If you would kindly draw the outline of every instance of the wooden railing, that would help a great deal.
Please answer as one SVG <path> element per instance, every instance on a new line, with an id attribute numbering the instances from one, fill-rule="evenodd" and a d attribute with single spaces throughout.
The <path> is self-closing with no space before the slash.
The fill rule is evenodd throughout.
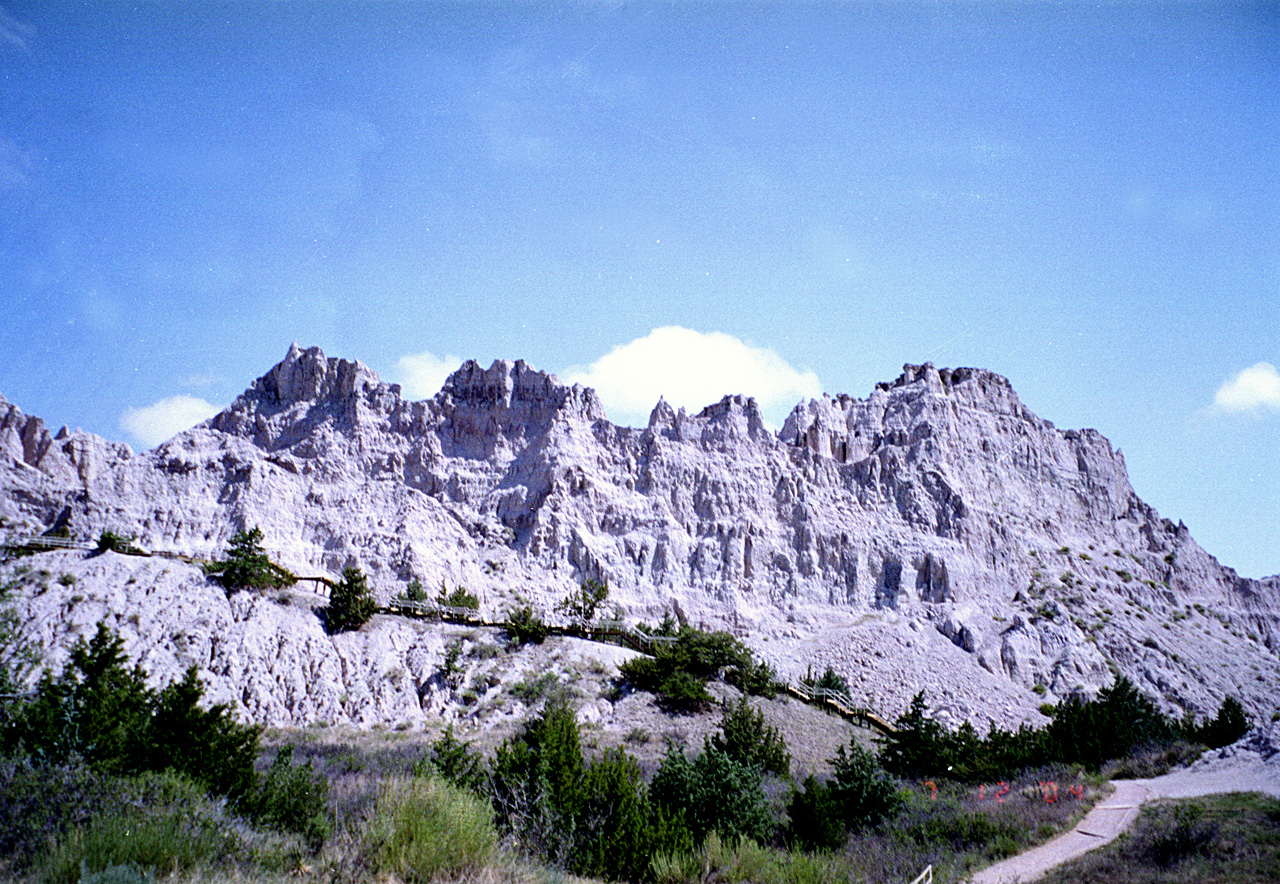
<path id="1" fill-rule="evenodd" d="M 933 884 L 933 867 L 930 863 L 910 884 Z"/>
<path id="2" fill-rule="evenodd" d="M 18 549 L 78 549 L 89 550 L 96 549 L 96 543 L 71 538 L 39 535 L 34 536 L 25 536 L 11 537 L 3 543 L 3 547 Z"/>
<path id="3" fill-rule="evenodd" d="M 802 682 L 796 685 L 788 685 L 786 691 L 809 703 L 834 710 L 843 717 L 885 734 L 895 733 L 896 729 L 890 724 L 871 711 L 855 704 L 850 696 L 845 692 L 827 688 L 820 688 L 807 685 Z"/>

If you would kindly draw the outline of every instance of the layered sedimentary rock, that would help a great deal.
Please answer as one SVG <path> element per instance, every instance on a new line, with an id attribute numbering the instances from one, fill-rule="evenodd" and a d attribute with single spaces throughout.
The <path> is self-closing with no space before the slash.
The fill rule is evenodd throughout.
<path id="1" fill-rule="evenodd" d="M 1078 691 L 1091 693 L 1122 671 L 1171 710 L 1212 711 L 1226 693 L 1236 694 L 1257 717 L 1270 716 L 1280 684 L 1280 578 L 1242 579 L 1196 545 L 1184 526 L 1163 519 L 1130 488 L 1122 456 L 1096 430 L 1061 431 L 1023 406 L 1006 379 L 984 370 L 912 366 L 862 400 L 844 395 L 800 403 L 776 434 L 766 427 L 752 399 L 730 396 L 693 416 L 659 401 L 643 429 L 614 426 L 592 389 L 565 385 L 519 361 L 463 365 L 433 399 L 410 402 L 363 365 L 295 347 L 225 412 L 141 455 L 84 433 L 50 435 L 41 423 L 0 399 L 0 513 L 9 532 L 41 533 L 57 526 L 88 539 L 105 530 L 131 535 L 145 548 L 216 558 L 234 531 L 259 525 L 274 558 L 300 573 L 335 575 L 346 565 L 360 565 L 385 599 L 410 582 L 471 588 L 495 618 L 519 598 L 545 609 L 584 579 L 603 579 L 627 616 L 653 618 L 672 608 L 691 621 L 735 630 L 790 676 L 829 665 L 848 675 L 856 698 L 891 716 L 920 688 L 945 716 L 1010 723 L 1038 718 L 1037 705 Z M 319 707 L 300 703 L 299 724 Z M 215 673 L 215 657 L 196 661 Z"/>

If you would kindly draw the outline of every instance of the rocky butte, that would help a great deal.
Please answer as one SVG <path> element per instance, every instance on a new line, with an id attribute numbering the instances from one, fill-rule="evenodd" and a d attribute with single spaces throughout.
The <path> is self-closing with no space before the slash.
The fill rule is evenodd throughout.
<path id="1" fill-rule="evenodd" d="M 400 592 L 416 577 L 429 587 L 464 585 L 479 594 L 487 616 L 528 601 L 545 611 L 585 578 L 602 579 L 628 619 L 658 619 L 669 609 L 695 624 L 732 630 L 790 678 L 830 666 L 847 677 L 857 701 L 890 718 L 921 688 L 943 721 L 1041 722 L 1039 706 L 1079 691 L 1089 695 L 1121 672 L 1170 711 L 1212 714 L 1225 694 L 1235 694 L 1258 722 L 1272 717 L 1280 687 L 1280 578 L 1244 579 L 1200 548 L 1184 526 L 1159 517 L 1130 487 L 1122 455 L 1096 430 L 1059 430 L 1024 407 L 1007 380 L 986 370 L 912 365 L 862 399 L 841 395 L 799 403 L 777 433 L 766 427 L 753 399 L 732 395 L 692 415 L 659 401 L 641 429 L 612 425 L 595 393 L 514 361 L 462 365 L 431 400 L 408 401 L 364 365 L 295 346 L 225 411 L 144 454 L 80 431 L 56 433 L 0 397 L 0 517 L 11 536 L 65 529 L 88 540 L 109 529 L 147 548 L 214 559 L 238 530 L 259 525 L 272 558 L 299 573 L 335 576 L 348 564 L 362 567 L 383 599 Z M 70 572 L 75 584 L 44 582 L 18 600 L 34 635 L 59 648 L 106 617 L 151 672 L 172 673 L 194 661 L 218 698 L 267 723 L 414 721 L 432 713 L 424 692 L 444 647 L 430 631 L 382 616 L 358 633 L 329 637 L 313 613 L 249 592 L 228 597 L 193 566 L 171 560 L 56 552 L 45 567 Z"/>

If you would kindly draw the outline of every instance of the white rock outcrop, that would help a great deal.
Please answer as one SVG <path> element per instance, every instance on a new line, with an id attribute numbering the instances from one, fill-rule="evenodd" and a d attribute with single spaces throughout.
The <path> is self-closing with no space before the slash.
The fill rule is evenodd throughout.
<path id="1" fill-rule="evenodd" d="M 1211 714 L 1225 694 L 1235 694 L 1256 719 L 1269 719 L 1280 693 L 1280 578 L 1242 579 L 1199 547 L 1183 526 L 1161 518 L 1130 488 L 1122 455 L 1094 430 L 1061 431 L 1023 406 L 1006 379 L 984 370 L 912 366 L 862 400 L 844 395 L 800 403 L 777 434 L 766 428 L 752 399 L 730 396 L 692 416 L 659 401 L 646 428 L 610 424 L 595 393 L 516 362 L 466 363 L 431 400 L 408 402 L 364 365 L 295 346 L 226 411 L 144 454 L 81 432 L 50 435 L 42 423 L 0 398 L 0 527 L 16 535 L 66 528 L 76 537 L 95 538 L 103 529 L 133 536 L 145 548 L 216 558 L 235 531 L 259 525 L 273 558 L 300 573 L 336 575 L 349 563 L 362 566 L 383 598 L 417 578 L 429 587 L 466 585 L 494 618 L 519 597 L 551 611 L 554 602 L 585 578 L 605 579 L 628 616 L 651 619 L 674 607 L 692 622 L 732 629 L 792 677 L 830 665 L 846 675 L 859 698 L 891 718 L 922 688 L 943 717 L 1004 724 L 1039 720 L 1038 705 L 1077 692 L 1092 693 L 1121 671 L 1170 710 Z M 133 563 L 99 574 L 87 560 L 73 569 L 76 593 L 100 597 L 101 615 L 164 622 L 158 629 L 215 635 L 238 629 L 239 650 L 219 664 L 198 638 L 192 660 L 210 671 L 216 691 L 265 721 L 397 721 L 404 709 L 371 689 L 368 703 L 352 703 L 353 684 L 376 670 L 401 668 L 418 687 L 444 646 L 420 630 L 383 619 L 350 640 L 326 637 L 313 614 L 255 596 L 225 598 L 190 568 L 171 592 L 190 601 L 172 604 L 112 586 Z M 51 584 L 50 593 L 63 605 L 73 589 Z M 138 627 L 142 648 L 160 640 Z"/>

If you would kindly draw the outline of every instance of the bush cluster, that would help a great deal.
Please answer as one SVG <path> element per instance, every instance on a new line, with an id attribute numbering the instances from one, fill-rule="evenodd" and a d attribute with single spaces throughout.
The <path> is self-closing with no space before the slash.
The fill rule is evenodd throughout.
<path id="1" fill-rule="evenodd" d="M 488 766 L 448 729 L 417 772 L 435 775 L 490 800 L 498 828 L 524 851 L 542 861 L 583 876 L 640 882 L 652 880 L 654 856 L 686 854 L 714 832 L 725 838 L 769 841 L 778 829 L 762 784 L 767 771 L 786 772 L 791 759 L 778 732 L 744 701 L 725 705 L 719 731 L 705 741 L 701 752 L 692 758 L 672 745 L 651 784 L 646 786 L 637 761 L 621 750 L 611 750 L 591 762 L 584 757 L 575 714 L 563 699 L 555 699 L 514 738 L 500 745 Z"/>
<path id="2" fill-rule="evenodd" d="M 540 644 L 545 640 L 549 633 L 547 626 L 538 614 L 531 606 L 527 605 L 509 610 L 504 624 L 504 628 L 511 643 L 518 646 L 530 643 L 535 644 Z"/>
<path id="3" fill-rule="evenodd" d="M 909 708 L 895 723 L 896 732 L 882 738 L 881 760 L 887 770 L 903 778 L 944 777 L 967 782 L 990 782 L 1005 778 L 1015 772 L 1052 763 L 1076 764 L 1095 771 L 1111 760 L 1126 758 L 1145 748 L 1162 748 L 1187 739 L 1211 745 L 1225 745 L 1246 733 L 1250 723 L 1238 701 L 1228 696 L 1215 718 L 1199 726 L 1191 718 L 1178 723 L 1163 714 L 1148 697 L 1140 693 L 1129 680 L 1119 675 L 1111 686 L 1102 689 L 1093 701 L 1074 697 L 1049 709 L 1053 719 L 1041 729 L 1024 725 L 1014 732 L 992 726 L 985 739 L 967 722 L 951 733 L 927 715 L 923 691 L 914 697 Z"/>
<path id="4" fill-rule="evenodd" d="M 709 708 L 713 703 L 705 685 L 713 678 L 721 678 L 747 693 L 769 697 L 775 696 L 779 686 L 774 672 L 766 663 L 756 660 L 749 649 L 736 638 L 725 632 L 707 632 L 683 626 L 677 633 L 675 642 L 656 644 L 652 657 L 636 657 L 619 666 L 620 681 L 631 688 L 653 692 L 665 708 L 685 711 Z"/>
<path id="5" fill-rule="evenodd" d="M 98 871 L 111 865 L 142 862 L 145 857 L 128 857 L 109 845 L 127 831 L 136 850 L 150 838 L 155 851 L 171 840 L 171 850 L 184 850 L 196 843 L 222 844 L 230 830 L 190 795 L 220 798 L 230 810 L 264 826 L 301 835 L 314 851 L 331 831 L 326 781 L 307 766 L 292 766 L 290 750 L 282 750 L 264 778 L 254 772 L 261 728 L 235 722 L 224 704 L 202 708 L 204 688 L 192 666 L 182 679 L 157 690 L 148 686 L 142 668 L 128 665 L 120 638 L 101 624 L 92 639 L 75 643 L 61 674 L 45 673 L 32 696 L 12 707 L 0 730 L 0 850 L 21 868 L 40 858 L 54 841 L 58 846 L 51 859 L 58 868 Z M 45 876 L 60 879 L 64 873 L 56 870 Z"/>

